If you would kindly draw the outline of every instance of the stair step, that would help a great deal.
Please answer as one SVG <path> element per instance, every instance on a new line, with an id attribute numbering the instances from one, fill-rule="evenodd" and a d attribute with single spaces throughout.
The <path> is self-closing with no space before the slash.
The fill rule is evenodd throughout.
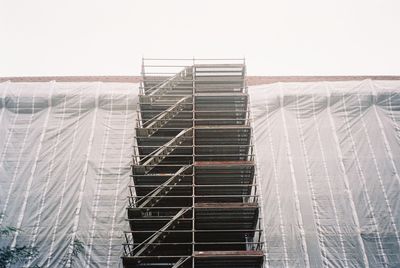
<path id="1" fill-rule="evenodd" d="M 134 255 L 136 256 L 140 256 L 143 252 L 151 253 L 152 249 L 149 249 L 149 247 L 156 246 L 152 244 L 156 241 L 159 241 L 159 238 L 162 237 L 165 239 L 165 235 L 164 231 L 165 231 L 171 227 L 175 226 L 175 221 L 176 221 L 188 211 L 192 208 L 189 207 L 185 207 L 187 208 L 182 208 L 174 217 L 159 230 L 159 232 L 155 233 L 147 239 L 146 240 L 142 242 L 144 244 L 142 248 Z"/>
<path id="2" fill-rule="evenodd" d="M 161 199 L 158 195 L 165 195 L 169 192 L 168 188 L 173 188 L 171 187 L 166 187 L 171 184 L 175 185 L 182 180 L 181 176 L 183 172 L 187 170 L 190 166 L 185 166 L 181 168 L 180 169 L 164 183 L 154 190 L 153 189 L 154 192 L 149 196 L 147 198 L 140 206 L 141 207 L 145 207 L 147 203 L 149 206 L 153 206 L 158 203 Z"/>

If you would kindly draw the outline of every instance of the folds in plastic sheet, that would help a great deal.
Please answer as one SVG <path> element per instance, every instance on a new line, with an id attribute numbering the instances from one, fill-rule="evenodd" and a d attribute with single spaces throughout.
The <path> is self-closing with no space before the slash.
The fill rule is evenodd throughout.
<path id="1" fill-rule="evenodd" d="M 249 87 L 251 102 L 259 180 L 262 197 L 266 260 L 265 267 L 400 267 L 400 241 L 399 237 L 400 219 L 400 82 L 366 80 L 351 82 L 282 83 Z M 0 202 L 1 224 L 18 227 L 22 230 L 8 242 L 37 246 L 40 255 L 30 263 L 46 267 L 58 267 L 68 255 L 72 241 L 81 241 L 85 250 L 73 260 L 76 267 L 119 267 L 123 230 L 128 229 L 124 220 L 129 179 L 138 92 L 138 84 L 120 83 L 18 83 L 0 82 Z"/>
<path id="2" fill-rule="evenodd" d="M 255 131 L 255 142 L 262 196 L 266 243 L 266 258 L 268 267 L 400 267 L 400 240 L 399 236 L 400 220 L 400 180 L 399 176 L 400 164 L 399 122 L 400 118 L 400 82 L 366 80 L 355 82 L 282 83 L 252 87 L 250 91 Z"/>
<path id="3" fill-rule="evenodd" d="M 0 84 L 1 107 L 0 114 L 0 211 L 3 215 L 0 220 L 2 226 L 13 226 L 22 229 L 12 239 L 16 245 L 32 245 L 38 248 L 39 256 L 33 259 L 30 264 L 45 267 L 61 267 L 63 263 L 70 261 L 70 251 L 73 240 L 84 245 L 84 251 L 71 260 L 74 267 L 120 267 L 120 260 L 123 231 L 126 227 L 125 218 L 126 199 L 129 179 L 138 90 L 138 84 L 96 83 L 14 83 L 6 82 Z M 11 241 L 3 241 L 3 245 Z"/>

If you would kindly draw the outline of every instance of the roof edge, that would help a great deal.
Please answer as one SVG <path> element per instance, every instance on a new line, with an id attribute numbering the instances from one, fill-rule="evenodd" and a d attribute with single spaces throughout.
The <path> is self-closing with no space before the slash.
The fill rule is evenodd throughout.
<path id="1" fill-rule="evenodd" d="M 254 85 L 269 84 L 279 82 L 306 82 L 329 81 L 347 81 L 371 79 L 372 80 L 400 80 L 400 76 L 388 75 L 379 75 L 375 76 L 367 75 L 361 75 L 357 76 L 247 76 L 248 85 L 252 86 Z M 141 80 L 141 76 L 45 76 L 41 77 L 29 76 L 24 77 L 0 77 L 0 82 L 4 82 L 8 81 L 15 82 L 47 82 L 51 81 L 64 82 L 106 82 L 129 83 L 139 83 Z"/>

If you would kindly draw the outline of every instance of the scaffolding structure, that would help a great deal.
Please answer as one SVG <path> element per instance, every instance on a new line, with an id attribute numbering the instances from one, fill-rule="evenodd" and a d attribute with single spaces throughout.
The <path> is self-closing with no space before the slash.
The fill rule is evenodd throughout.
<path id="1" fill-rule="evenodd" d="M 129 204 L 127 211 L 130 230 L 124 232 L 125 238 L 123 260 L 124 267 L 250 267 L 262 267 L 264 262 L 264 246 L 254 156 L 246 80 L 246 68 L 244 59 L 173 59 L 143 59 L 139 105 L 132 170 L 133 183 L 129 188 Z"/>

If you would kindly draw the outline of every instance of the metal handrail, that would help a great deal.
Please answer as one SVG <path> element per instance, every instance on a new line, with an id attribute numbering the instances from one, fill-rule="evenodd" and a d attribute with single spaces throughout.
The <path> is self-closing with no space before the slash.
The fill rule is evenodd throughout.
<path id="1" fill-rule="evenodd" d="M 145 128 L 151 128 L 152 124 L 153 124 L 156 122 L 161 120 L 163 115 L 164 115 L 170 112 L 176 107 L 177 107 L 187 100 L 190 97 L 186 97 L 182 98 L 177 102 L 169 108 L 166 110 L 160 113 L 155 116 L 154 116 L 141 125 Z M 153 122 L 148 126 L 144 126 L 146 125 L 153 120 Z"/>
<path id="2" fill-rule="evenodd" d="M 154 89 L 154 88 L 158 88 L 157 90 L 150 93 L 149 96 L 150 96 L 154 95 L 154 92 L 156 92 L 160 90 L 162 88 L 167 84 L 179 76 L 180 77 L 182 77 L 182 73 L 184 73 L 184 71 L 186 75 L 186 71 L 190 66 L 186 66 L 182 71 L 171 77 L 169 79 L 165 80 L 158 84 L 154 86 L 149 89 L 145 90 L 146 91 L 148 92 Z"/>
<path id="3" fill-rule="evenodd" d="M 177 135 L 173 138 L 173 139 L 166 143 L 158 149 L 157 149 L 144 158 L 141 162 L 145 159 L 149 157 L 150 156 L 155 156 L 159 154 L 167 147 L 180 137 L 187 133 L 188 131 L 192 130 L 192 128 L 188 128 L 183 130 Z M 147 165 L 147 161 L 148 162 L 152 159 L 150 159 L 148 160 L 142 164 L 143 166 Z"/>
<path id="4" fill-rule="evenodd" d="M 147 242 L 153 240 L 157 239 L 158 236 L 164 231 L 175 221 L 182 216 L 188 211 L 192 209 L 191 207 L 185 207 L 187 208 L 182 208 L 171 220 L 156 232 L 150 236 L 142 242 L 136 246 L 133 250 L 134 251 L 144 245 L 146 245 L 144 247 L 135 254 L 135 256 L 139 256 L 141 254 L 146 250 L 149 245 Z"/>
<path id="5" fill-rule="evenodd" d="M 186 257 L 185 259 L 185 257 L 181 257 L 171 268 L 177 268 L 179 267 L 189 259 L 192 257 L 190 256 Z"/>
<path id="6" fill-rule="evenodd" d="M 193 165 L 186 165 L 188 166 L 184 166 L 175 173 L 172 177 L 162 184 L 158 186 L 158 187 L 154 189 L 144 196 L 143 196 L 135 203 L 139 203 L 144 199 L 154 194 L 156 191 L 165 187 L 177 176 L 178 176 L 187 169 Z M 141 204 L 140 207 L 143 207 L 143 204 Z"/>

